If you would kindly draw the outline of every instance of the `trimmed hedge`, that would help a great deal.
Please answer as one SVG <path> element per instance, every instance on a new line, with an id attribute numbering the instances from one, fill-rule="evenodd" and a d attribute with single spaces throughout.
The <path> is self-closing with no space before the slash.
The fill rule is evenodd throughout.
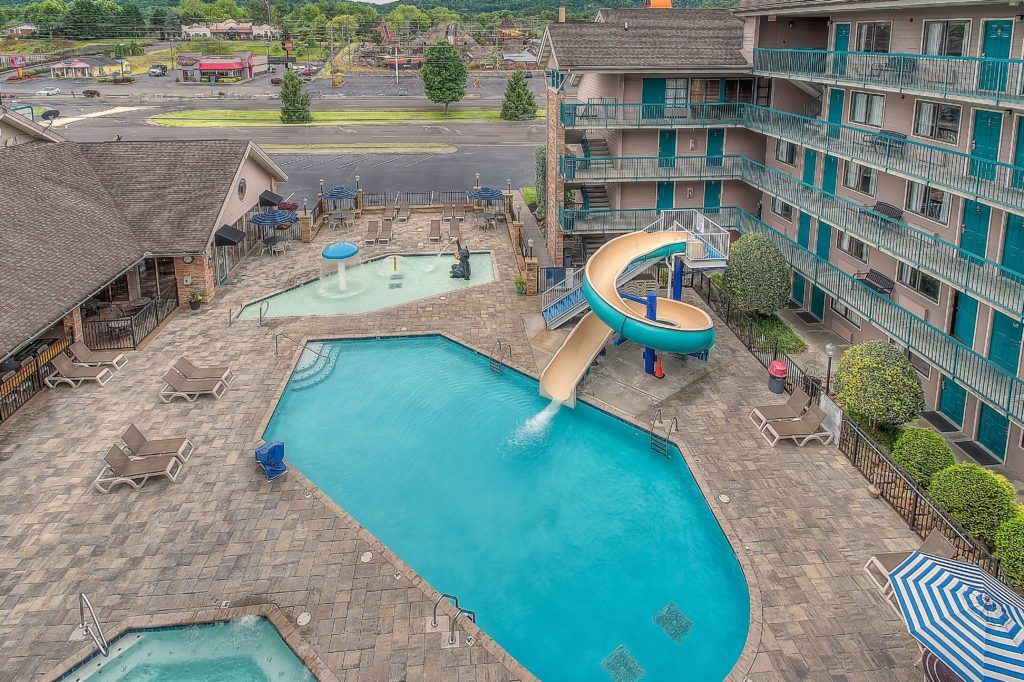
<path id="1" fill-rule="evenodd" d="M 946 468 L 933 475 L 928 491 L 930 497 L 947 511 L 969 532 L 978 538 L 991 543 L 1002 525 L 1018 514 L 1013 485 L 1003 476 L 993 473 L 974 463 L 964 462 Z"/>
<path id="2" fill-rule="evenodd" d="M 924 428 L 909 428 L 902 432 L 892 447 L 892 458 L 904 469 L 927 487 L 936 473 L 957 463 L 955 457 L 946 441 L 939 433 Z"/>
<path id="3" fill-rule="evenodd" d="M 1000 560 L 1000 564 L 1009 582 L 1018 587 L 1024 587 L 1024 511 L 1019 511 L 1016 516 L 1004 523 L 997 532 L 995 538 L 995 554 Z"/>
<path id="4" fill-rule="evenodd" d="M 732 299 L 748 310 L 764 315 L 769 315 L 783 308 L 789 303 L 791 287 L 789 266 L 780 250 L 768 237 L 755 233 L 747 233 L 731 244 L 729 255 L 728 266 L 723 279 L 725 289 Z"/>
<path id="5" fill-rule="evenodd" d="M 878 340 L 871 340 L 852 346 L 841 357 L 837 367 L 834 386 L 837 399 L 855 420 L 885 427 L 893 427 L 915 420 L 925 408 L 924 394 L 919 377 L 913 367 L 897 346 Z"/>

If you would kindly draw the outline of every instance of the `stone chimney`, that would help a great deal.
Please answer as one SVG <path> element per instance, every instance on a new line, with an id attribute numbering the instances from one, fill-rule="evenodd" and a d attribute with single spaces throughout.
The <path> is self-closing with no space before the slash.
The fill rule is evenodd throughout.
<path id="1" fill-rule="evenodd" d="M 565 23 L 566 19 L 566 10 L 565 6 L 559 6 L 558 11 L 558 16 L 557 23 Z"/>

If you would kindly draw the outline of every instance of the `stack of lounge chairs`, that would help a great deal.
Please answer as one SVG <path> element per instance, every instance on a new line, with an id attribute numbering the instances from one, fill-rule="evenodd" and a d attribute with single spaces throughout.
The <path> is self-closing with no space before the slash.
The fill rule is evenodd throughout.
<path id="1" fill-rule="evenodd" d="M 175 398 L 182 398 L 188 402 L 195 402 L 201 395 L 210 395 L 219 400 L 235 378 L 229 367 L 213 367 L 199 368 L 182 356 L 162 378 L 164 386 L 159 395 L 161 402 L 168 403 Z"/>
<path id="2" fill-rule="evenodd" d="M 751 411 L 749 418 L 769 444 L 773 447 L 783 440 L 791 440 L 802 448 L 809 440 L 816 440 L 824 445 L 830 443 L 833 436 L 831 431 L 824 425 L 825 415 L 820 408 L 813 404 L 810 397 L 803 391 L 796 389 L 787 403 L 779 405 L 758 406 Z"/>
<path id="3" fill-rule="evenodd" d="M 196 448 L 188 438 L 180 438 L 149 440 L 136 425 L 132 423 L 121 438 L 124 446 L 114 443 L 104 457 L 105 465 L 94 481 L 94 486 L 100 493 L 108 494 L 116 485 L 125 484 L 138 491 L 150 478 L 163 477 L 175 483 L 184 464 L 191 456 Z"/>

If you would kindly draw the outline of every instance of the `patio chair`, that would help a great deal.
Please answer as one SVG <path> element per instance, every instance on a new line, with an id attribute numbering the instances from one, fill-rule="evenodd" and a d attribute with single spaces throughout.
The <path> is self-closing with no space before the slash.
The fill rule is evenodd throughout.
<path id="1" fill-rule="evenodd" d="M 751 422 L 760 430 L 769 422 L 774 421 L 800 419 L 810 404 L 811 399 L 804 391 L 797 389 L 790 397 L 787 403 L 762 406 L 755 407 L 748 416 Z"/>
<path id="2" fill-rule="evenodd" d="M 281 441 L 272 441 L 259 446 L 255 451 L 255 461 L 263 470 L 268 481 L 272 481 L 282 476 L 287 472 L 287 468 L 284 462 L 284 443 Z"/>
<path id="3" fill-rule="evenodd" d="M 461 221 L 465 219 L 466 211 L 465 207 L 461 206 L 455 206 L 453 214 L 453 220 L 459 220 Z"/>
<path id="4" fill-rule="evenodd" d="M 796 445 L 803 447 L 809 440 L 816 439 L 823 445 L 827 445 L 832 440 L 832 433 L 822 425 L 825 415 L 816 405 L 810 405 L 804 415 L 799 420 L 768 422 L 761 432 L 767 442 L 774 448 L 780 440 L 793 440 Z"/>
<path id="5" fill-rule="evenodd" d="M 389 244 L 393 235 L 393 220 L 389 218 L 383 220 L 383 224 L 377 239 L 377 244 Z"/>
<path id="6" fill-rule="evenodd" d="M 434 243 L 439 243 L 441 236 L 441 219 L 432 219 L 430 225 L 428 236 L 428 241 Z"/>
<path id="7" fill-rule="evenodd" d="M 913 553 L 913 549 L 908 551 L 890 552 L 873 555 L 864 566 L 865 572 L 886 598 L 892 588 L 889 579 L 889 574 Z M 936 527 L 929 534 L 920 546 L 919 551 L 932 555 L 952 559 L 956 556 L 957 550 Z"/>
<path id="8" fill-rule="evenodd" d="M 50 388 L 55 388 L 58 384 L 65 383 L 73 387 L 79 386 L 85 381 L 95 381 L 102 387 L 114 377 L 112 371 L 106 367 L 90 367 L 74 364 L 64 352 L 53 358 L 51 362 L 55 371 L 49 376 L 44 379 L 44 383 Z"/>
<path id="9" fill-rule="evenodd" d="M 143 459 L 133 460 L 117 445 L 113 445 L 104 458 L 105 465 L 94 482 L 94 487 L 101 493 L 108 494 L 117 484 L 126 484 L 138 491 L 150 478 L 161 476 L 175 483 L 182 467 L 182 463 L 176 457 L 169 455 L 156 456 Z"/>
<path id="10" fill-rule="evenodd" d="M 207 380 L 211 379 L 220 380 L 227 385 L 230 386 L 234 379 L 234 375 L 231 369 L 227 366 L 221 367 L 199 367 L 195 365 L 185 357 L 181 356 L 174 364 L 174 369 L 187 379 L 194 380 Z"/>
<path id="11" fill-rule="evenodd" d="M 451 221 L 449 228 L 449 240 L 450 242 L 455 240 L 461 238 L 461 232 L 462 218 L 456 218 Z"/>
<path id="12" fill-rule="evenodd" d="M 381 227 L 380 221 L 372 220 L 368 222 L 367 232 L 364 241 L 364 245 L 373 245 L 377 243 L 378 237 Z"/>
<path id="13" fill-rule="evenodd" d="M 336 230 L 347 227 L 347 217 L 344 211 L 335 211 L 330 216 L 328 222 L 329 229 Z"/>
<path id="14" fill-rule="evenodd" d="M 166 371 L 162 378 L 165 385 L 161 390 L 159 396 L 162 403 L 169 403 L 175 398 L 179 397 L 184 399 L 188 402 L 194 402 L 202 395 L 210 395 L 219 400 L 227 390 L 227 386 L 223 381 L 216 379 L 193 380 L 187 379 L 173 369 Z"/>
<path id="15" fill-rule="evenodd" d="M 189 438 L 154 439 L 150 440 L 137 428 L 135 424 L 131 424 L 121 438 L 129 455 L 133 457 L 148 457 L 162 455 L 170 455 L 176 458 L 182 463 L 186 463 L 195 450 L 194 445 Z"/>
<path id="16" fill-rule="evenodd" d="M 123 368 L 127 362 L 127 357 L 122 353 L 115 351 L 94 351 L 90 349 L 81 341 L 76 341 L 70 345 L 70 350 L 74 355 L 79 365 L 96 366 L 110 365 L 117 369 Z"/>
<path id="17" fill-rule="evenodd" d="M 395 219 L 400 222 L 408 222 L 411 215 L 410 203 L 407 201 L 399 202 L 395 215 Z"/>
<path id="18" fill-rule="evenodd" d="M 452 219 L 454 212 L 454 205 L 450 203 L 446 203 L 442 205 L 442 216 L 441 220 L 444 222 L 448 222 Z"/>

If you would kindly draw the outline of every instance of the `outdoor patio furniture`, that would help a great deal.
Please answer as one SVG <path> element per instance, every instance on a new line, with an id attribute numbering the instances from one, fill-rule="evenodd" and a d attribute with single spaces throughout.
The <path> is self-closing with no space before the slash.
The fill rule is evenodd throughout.
<path id="1" fill-rule="evenodd" d="M 453 220 L 464 220 L 466 213 L 466 209 L 461 206 L 454 207 Z"/>
<path id="2" fill-rule="evenodd" d="M 64 352 L 53 358 L 51 362 L 55 371 L 49 376 L 44 379 L 44 383 L 50 388 L 54 388 L 62 382 L 74 387 L 80 386 L 84 381 L 95 381 L 102 387 L 113 378 L 113 374 L 108 367 L 90 367 L 74 364 Z"/>
<path id="3" fill-rule="evenodd" d="M 263 470 L 268 481 L 272 481 L 282 476 L 287 472 L 287 468 L 284 462 L 284 443 L 281 441 L 272 441 L 259 446 L 255 451 L 255 461 Z"/>
<path id="4" fill-rule="evenodd" d="M 159 396 L 162 403 L 169 403 L 175 398 L 182 398 L 189 402 L 195 402 L 201 395 L 210 395 L 219 400 L 227 390 L 227 384 L 217 379 L 209 379 L 195 380 L 187 379 L 172 368 L 166 372 L 162 379 L 165 385 L 161 390 Z"/>
<path id="5" fill-rule="evenodd" d="M 450 222 L 454 214 L 454 204 L 447 203 L 442 205 L 442 216 L 441 220 L 445 222 Z"/>
<path id="6" fill-rule="evenodd" d="M 175 456 L 164 455 L 132 460 L 118 445 L 113 445 L 104 458 L 105 465 L 94 482 L 94 486 L 100 493 L 108 494 L 117 484 L 126 484 L 138 491 L 150 478 L 161 476 L 175 483 L 183 465 Z"/>
<path id="7" fill-rule="evenodd" d="M 270 235 L 261 240 L 262 247 L 260 256 L 270 253 L 271 255 L 284 254 L 287 237 L 282 235 Z"/>
<path id="8" fill-rule="evenodd" d="M 393 223 L 392 219 L 388 218 L 383 220 L 383 224 L 377 239 L 377 244 L 389 244 L 393 235 Z"/>
<path id="9" fill-rule="evenodd" d="M 228 366 L 218 367 L 199 367 L 195 365 L 185 357 L 181 356 L 174 364 L 174 369 L 187 379 L 194 380 L 214 379 L 223 381 L 226 385 L 230 386 L 234 379 L 233 371 Z"/>
<path id="10" fill-rule="evenodd" d="M 761 432 L 766 441 L 774 448 L 780 440 L 793 440 L 796 445 L 803 447 L 809 440 L 816 439 L 823 445 L 827 445 L 832 440 L 832 433 L 822 425 L 825 417 L 824 413 L 815 405 L 810 405 L 805 413 L 800 419 L 792 421 L 779 421 L 767 423 Z"/>
<path id="11" fill-rule="evenodd" d="M 461 237 L 461 232 L 462 218 L 453 218 L 449 226 L 449 241 L 453 241 Z"/>
<path id="12" fill-rule="evenodd" d="M 110 365 L 117 369 L 123 368 L 127 363 L 127 357 L 122 353 L 115 351 L 94 351 L 90 349 L 81 341 L 76 341 L 70 345 L 70 350 L 74 355 L 79 365 L 96 366 Z"/>
<path id="13" fill-rule="evenodd" d="M 887 297 L 891 297 L 895 284 L 894 280 L 872 268 L 866 271 L 859 271 L 855 273 L 854 277 L 859 280 L 872 289 Z"/>
<path id="14" fill-rule="evenodd" d="M 129 455 L 135 457 L 148 457 L 160 455 L 169 455 L 173 456 L 183 463 L 189 460 L 195 449 L 193 444 L 189 438 L 149 439 L 132 423 L 121 437 L 121 439 Z"/>
<path id="15" fill-rule="evenodd" d="M 495 221 L 496 217 L 495 213 L 491 212 L 482 212 L 483 226 L 486 229 L 495 229 L 496 227 Z"/>
<path id="16" fill-rule="evenodd" d="M 441 236 L 441 219 L 432 219 L 430 225 L 428 236 L 428 241 L 434 243 L 439 243 Z"/>
<path id="17" fill-rule="evenodd" d="M 372 245 L 376 244 L 380 233 L 381 227 L 380 221 L 374 220 L 370 220 L 368 224 L 367 232 L 364 241 L 364 245 Z"/>
<path id="18" fill-rule="evenodd" d="M 895 568 L 912 555 L 914 550 L 882 553 L 871 556 L 864 566 L 865 571 L 884 596 L 888 596 L 892 590 L 889 575 Z M 936 527 L 929 534 L 920 546 L 919 551 L 935 556 L 939 556 L 952 559 L 956 556 L 957 550 Z"/>
<path id="19" fill-rule="evenodd" d="M 398 206 L 395 215 L 395 219 L 400 222 L 407 222 L 411 215 L 411 209 L 408 201 L 402 201 Z"/>
<path id="20" fill-rule="evenodd" d="M 800 419 L 810 404 L 811 398 L 803 391 L 797 388 L 790 397 L 787 403 L 761 406 L 755 407 L 748 416 L 751 422 L 760 430 L 771 421 Z"/>
<path id="21" fill-rule="evenodd" d="M 337 211 L 329 215 L 328 225 L 330 229 L 335 230 L 341 229 L 348 226 L 348 218 L 344 211 Z"/>

